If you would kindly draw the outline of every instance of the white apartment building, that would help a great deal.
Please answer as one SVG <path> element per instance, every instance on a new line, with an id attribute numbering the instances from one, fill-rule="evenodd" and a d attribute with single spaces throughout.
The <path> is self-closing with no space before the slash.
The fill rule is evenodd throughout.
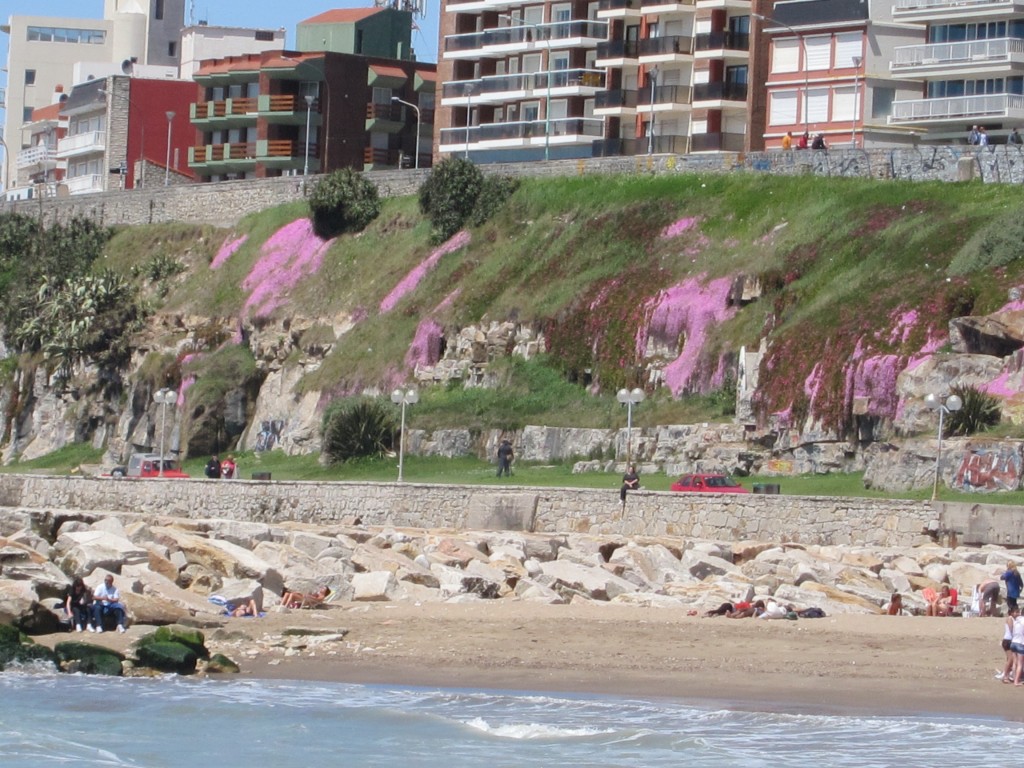
<path id="1" fill-rule="evenodd" d="M 0 30 L 9 36 L 4 108 L 5 112 L 3 133 L 6 145 L 13 157 L 29 144 L 29 135 L 22 127 L 31 121 L 34 108 L 47 106 L 59 85 L 69 92 L 74 84 L 74 66 L 87 62 L 120 65 L 124 62 L 177 68 L 180 60 L 180 32 L 184 24 L 185 0 L 105 0 L 103 19 L 35 16 L 12 16 Z M 14 178 L 8 179 L 8 167 L 13 177 L 16 169 L 13 161 L 2 164 L 4 190 L 16 186 Z"/>
<path id="2" fill-rule="evenodd" d="M 283 28 L 274 30 L 213 26 L 202 23 L 187 27 L 181 32 L 181 49 L 180 78 L 190 79 L 199 68 L 202 61 L 259 53 L 270 50 L 281 50 L 286 48 L 286 34 Z"/>
<path id="3" fill-rule="evenodd" d="M 890 67 L 895 76 L 921 80 L 921 96 L 893 102 L 889 123 L 916 129 L 924 141 L 939 143 L 962 141 L 972 125 L 984 126 L 992 139 L 1000 142 L 1015 127 L 1024 127 L 1024 0 L 895 0 L 892 12 L 894 21 L 922 24 L 927 30 L 925 43 L 896 48 Z"/>

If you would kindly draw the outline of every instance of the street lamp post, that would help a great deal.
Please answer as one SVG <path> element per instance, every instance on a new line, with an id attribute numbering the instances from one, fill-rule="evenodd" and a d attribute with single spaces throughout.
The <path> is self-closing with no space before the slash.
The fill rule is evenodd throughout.
<path id="1" fill-rule="evenodd" d="M 627 466 L 631 464 L 632 411 L 634 405 L 639 405 L 645 398 L 644 390 L 640 388 L 635 388 L 631 390 L 623 388 L 618 391 L 616 398 L 619 403 L 627 407 L 627 453 L 626 462 Z"/>
<path id="2" fill-rule="evenodd" d="M 855 79 L 855 92 L 854 115 L 852 138 L 854 147 L 858 146 L 857 137 L 857 130 L 860 123 L 860 86 L 861 68 L 863 61 L 863 56 L 854 56 L 850 58 L 856 70 Z M 863 146 L 863 132 L 862 132 L 860 145 Z"/>
<path id="3" fill-rule="evenodd" d="M 140 165 L 141 172 L 139 178 L 135 178 L 133 169 L 133 188 L 144 188 L 145 168 L 145 120 L 140 120 L 140 146 L 139 155 L 137 161 Z M 110 91 L 105 88 L 99 88 L 99 94 L 105 97 L 118 98 L 122 99 L 128 103 L 130 109 L 132 108 L 139 109 L 134 101 L 128 96 Z M 131 124 L 131 113 L 129 109 L 128 127 L 130 128 Z M 126 153 L 125 163 L 128 164 L 127 151 Z"/>
<path id="4" fill-rule="evenodd" d="M 809 138 L 809 122 L 807 113 L 807 109 L 809 97 L 809 91 L 807 51 L 805 38 L 796 32 L 791 26 L 771 17 L 751 12 L 751 16 L 765 22 L 770 22 L 786 29 L 797 38 L 803 53 L 803 63 L 802 67 L 804 78 L 803 119 L 805 131 L 804 132 Z"/>
<path id="5" fill-rule="evenodd" d="M 168 125 L 167 130 L 167 141 L 165 165 L 165 187 L 169 185 L 169 178 L 171 154 L 172 132 L 172 125 L 176 113 L 173 111 L 167 111 L 166 116 Z"/>
<path id="6" fill-rule="evenodd" d="M 398 473 L 398 482 L 403 482 L 404 450 L 405 421 L 406 417 L 406 406 L 417 403 L 419 399 L 419 394 L 417 390 L 410 388 L 406 390 L 400 388 L 394 390 L 390 395 L 392 402 L 401 406 L 401 424 Z"/>
<path id="7" fill-rule="evenodd" d="M 655 123 L 655 92 L 658 74 L 658 68 L 654 66 L 648 74 L 651 81 L 650 93 L 651 111 L 651 116 L 648 128 L 649 137 L 648 146 L 648 155 L 653 155 L 653 150 Z"/>
<path id="8" fill-rule="evenodd" d="M 162 388 L 153 395 L 154 402 L 161 406 L 160 460 L 159 471 L 159 477 L 164 477 L 164 466 L 166 426 L 166 406 L 175 403 L 177 399 L 177 394 L 174 390 L 167 388 Z"/>
<path id="9" fill-rule="evenodd" d="M 314 101 L 314 96 L 306 94 L 304 98 L 307 106 L 305 141 L 304 155 L 303 182 L 305 188 L 306 181 L 309 171 L 310 139 L 312 106 Z"/>
<path id="10" fill-rule="evenodd" d="M 391 101 L 400 103 L 413 109 L 416 114 L 416 132 L 415 149 L 416 155 L 414 161 L 415 170 L 419 168 L 420 142 L 421 118 L 420 108 L 416 105 L 393 96 Z"/>
<path id="11" fill-rule="evenodd" d="M 548 48 L 548 56 L 546 74 L 545 121 L 544 161 L 550 160 L 550 122 L 551 88 L 552 73 L 551 69 L 550 42 Z M 498 14 L 501 16 L 521 25 L 532 27 L 535 34 L 535 42 L 541 38 L 541 29 L 539 25 L 516 16 L 512 14 Z"/>
<path id="12" fill-rule="evenodd" d="M 937 411 L 939 415 L 938 430 L 938 437 L 932 495 L 932 501 L 936 501 L 939 479 L 945 414 L 958 411 L 963 407 L 962 399 L 956 395 L 950 395 L 943 403 L 936 394 L 928 394 L 925 398 L 924 403 L 930 410 Z"/>

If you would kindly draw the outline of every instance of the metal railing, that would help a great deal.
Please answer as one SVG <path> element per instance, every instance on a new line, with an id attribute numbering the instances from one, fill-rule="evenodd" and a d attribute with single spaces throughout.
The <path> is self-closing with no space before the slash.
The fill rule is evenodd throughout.
<path id="1" fill-rule="evenodd" d="M 715 82 L 698 84 L 694 86 L 693 97 L 694 102 L 713 100 L 738 101 L 746 102 L 748 91 L 748 85 L 744 83 Z"/>
<path id="2" fill-rule="evenodd" d="M 638 91 L 634 90 L 618 89 L 616 90 L 602 91 L 595 94 L 595 109 L 606 108 L 635 108 L 637 105 Z"/>
<path id="3" fill-rule="evenodd" d="M 568 69 L 540 72 L 487 76 L 473 80 L 457 81 L 445 83 L 442 89 L 442 98 L 457 98 L 515 91 L 546 91 L 549 78 L 552 88 L 579 87 L 602 88 L 605 80 L 605 71 L 589 69 Z"/>
<path id="4" fill-rule="evenodd" d="M 1009 8 L 1017 4 L 1015 0 L 897 0 L 893 8 L 894 12 L 952 8 L 962 9 L 967 8 L 981 9 L 987 7 L 997 8 L 1002 7 Z"/>
<path id="5" fill-rule="evenodd" d="M 608 37 L 608 23 L 604 21 L 572 20 L 545 24 L 512 26 L 488 29 L 480 32 L 464 33 L 446 36 L 444 40 L 444 51 L 450 53 L 474 50 L 490 47 L 506 46 L 531 43 L 549 42 L 574 38 L 598 39 L 603 40 Z"/>
<path id="6" fill-rule="evenodd" d="M 745 139 L 744 134 L 738 134 L 722 132 L 718 133 L 694 134 L 691 138 L 691 152 L 719 151 L 740 152 L 744 151 Z"/>
<path id="7" fill-rule="evenodd" d="M 489 123 L 477 126 L 443 129 L 441 133 L 441 145 L 464 144 L 468 137 L 469 143 L 517 139 L 527 139 L 545 136 L 545 127 L 550 126 L 551 136 L 602 136 L 604 121 L 600 118 L 577 118 L 555 118 L 549 121 L 541 120 Z"/>
<path id="8" fill-rule="evenodd" d="M 1024 40 L 1016 38 L 1000 38 L 995 39 L 896 47 L 891 67 L 894 71 L 903 68 L 930 65 L 979 61 L 984 62 L 1005 59 L 1012 53 L 1024 53 Z"/>
<path id="9" fill-rule="evenodd" d="M 600 43 L 596 46 L 596 59 L 638 58 L 639 54 L 639 40 L 613 40 Z"/>
<path id="10" fill-rule="evenodd" d="M 640 39 L 639 44 L 639 56 L 646 56 L 672 54 L 680 54 L 685 55 L 693 53 L 694 38 L 680 35 Z"/>
<path id="11" fill-rule="evenodd" d="M 648 106 L 652 104 L 692 104 L 692 90 L 689 86 L 675 85 L 654 86 L 653 101 L 650 87 L 638 89 L 638 106 Z"/>
<path id="12" fill-rule="evenodd" d="M 1011 112 L 1024 117 L 1024 96 L 1013 94 L 990 94 L 983 95 L 952 97 L 893 102 L 890 123 L 935 119 L 963 118 L 967 120 L 983 117 L 1010 116 Z"/>
<path id="13" fill-rule="evenodd" d="M 722 49 L 726 50 L 745 51 L 749 50 L 750 37 L 749 33 L 740 33 L 725 30 L 715 32 L 699 34 L 695 36 L 695 51 L 717 50 Z"/>

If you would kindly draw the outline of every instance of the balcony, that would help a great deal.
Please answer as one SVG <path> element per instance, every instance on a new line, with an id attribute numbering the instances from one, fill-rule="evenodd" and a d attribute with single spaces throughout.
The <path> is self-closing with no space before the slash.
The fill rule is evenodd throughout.
<path id="1" fill-rule="evenodd" d="M 86 174 L 65 179 L 64 183 L 67 187 L 69 194 L 83 194 L 100 192 L 104 191 L 103 186 L 103 176 L 99 174 Z"/>
<path id="2" fill-rule="evenodd" d="M 706 108 L 725 108 L 730 107 L 742 109 L 746 109 L 747 101 L 748 85 L 744 83 L 715 82 L 698 84 L 694 86 L 693 97 L 693 103 L 695 107 Z"/>
<path id="3" fill-rule="evenodd" d="M 733 11 L 737 13 L 749 13 L 751 9 L 751 0 L 696 0 L 696 9 L 705 11 L 712 10 L 722 10 Z M 836 0 L 826 0 L 833 3 Z M 778 8 L 775 12 L 778 13 Z"/>
<path id="4" fill-rule="evenodd" d="M 641 0 L 599 0 L 597 15 L 597 19 L 638 19 L 640 16 L 640 6 Z"/>
<path id="5" fill-rule="evenodd" d="M 982 95 L 899 101 L 893 102 L 889 124 L 923 124 L 938 125 L 944 123 L 961 124 L 983 119 L 1001 118 L 1024 121 L 1024 96 L 1015 94 L 990 94 Z"/>
<path id="6" fill-rule="evenodd" d="M 627 139 L 619 138 L 613 138 L 594 141 L 592 147 L 592 156 L 597 157 L 626 156 L 631 156 L 636 155 L 639 145 L 637 139 L 631 138 Z M 646 150 L 646 141 L 643 146 Z"/>
<path id="7" fill-rule="evenodd" d="M 732 133 L 707 133 L 703 134 L 696 134 L 691 137 L 691 152 L 695 153 L 704 152 L 743 152 L 745 148 L 745 135 Z"/>
<path id="8" fill-rule="evenodd" d="M 682 62 L 692 60 L 693 48 L 694 41 L 692 37 L 678 35 L 643 39 L 639 41 L 639 62 L 643 64 L 649 64 L 671 62 Z"/>
<path id="9" fill-rule="evenodd" d="M 35 172 L 55 169 L 59 163 L 56 148 L 44 145 L 36 145 L 20 151 L 17 156 L 16 165 L 17 170 L 26 170 L 30 172 Z"/>
<path id="10" fill-rule="evenodd" d="M 549 48 L 591 47 L 606 40 L 608 35 L 608 24 L 604 21 L 573 20 L 536 25 L 522 25 L 490 29 L 478 32 L 446 36 L 444 40 L 444 59 L 475 59 L 482 56 L 503 57 L 512 53 Z"/>
<path id="11" fill-rule="evenodd" d="M 1005 73 L 1008 66 L 1024 70 L 1024 40 L 1013 38 L 995 39 L 898 47 L 890 66 L 891 72 L 904 76 L 928 76 L 957 78 L 977 75 Z"/>
<path id="12" fill-rule="evenodd" d="M 695 0 L 641 0 L 641 14 L 648 15 L 666 15 L 682 13 L 694 13 L 696 9 L 696 4 Z"/>
<path id="13" fill-rule="evenodd" d="M 319 124 L 321 116 L 319 100 L 314 99 L 311 105 L 307 104 L 304 96 L 288 95 L 260 95 L 256 99 L 258 116 L 265 119 L 269 122 L 280 125 L 304 125 L 307 118 L 307 112 L 312 112 L 309 116 L 312 124 Z"/>
<path id="14" fill-rule="evenodd" d="M 1024 14 L 1024 0 L 896 0 L 892 12 L 894 21 L 937 22 L 952 22 L 1003 17 Z"/>
<path id="15" fill-rule="evenodd" d="M 650 137 L 638 139 L 638 154 L 646 152 L 653 154 L 673 154 L 680 155 L 689 153 L 689 136 L 667 135 L 660 136 L 656 135 L 651 142 Z"/>
<path id="16" fill-rule="evenodd" d="M 401 151 L 397 149 L 383 149 L 367 147 L 364 150 L 364 170 L 380 169 L 385 168 L 398 168 L 402 157 Z"/>
<path id="17" fill-rule="evenodd" d="M 194 103 L 190 106 L 191 120 L 197 127 L 203 127 L 209 130 L 232 127 L 240 127 L 254 125 L 258 114 L 258 98 L 233 98 L 231 99 Z"/>
<path id="18" fill-rule="evenodd" d="M 244 171 L 254 169 L 256 160 L 256 142 L 236 142 L 238 143 L 217 144 L 193 147 L 189 148 L 189 166 L 194 167 L 199 167 L 207 173 L 218 173 L 230 171 Z"/>
<path id="19" fill-rule="evenodd" d="M 632 115 L 636 113 L 638 94 L 637 90 L 618 89 L 598 92 L 595 97 L 594 112 L 595 116 L 609 116 Z"/>
<path id="20" fill-rule="evenodd" d="M 594 67 L 622 66 L 628 63 L 638 64 L 639 50 L 639 40 L 612 40 L 599 43 L 596 47 L 596 57 Z"/>
<path id="21" fill-rule="evenodd" d="M 575 145 L 592 142 L 595 138 L 603 135 L 604 119 L 575 117 L 553 119 L 549 121 L 537 120 L 486 124 L 474 126 L 441 130 L 441 152 L 465 151 L 467 139 L 470 148 L 513 148 L 542 147 L 546 145 Z"/>
<path id="22" fill-rule="evenodd" d="M 442 88 L 442 105 L 447 106 L 468 106 L 472 104 L 499 103 L 532 97 L 564 96 L 592 96 L 604 88 L 605 74 L 604 70 L 576 69 L 543 72 L 488 76 L 474 80 L 446 82 Z"/>
<path id="23" fill-rule="evenodd" d="M 737 33 L 725 30 L 711 33 L 698 34 L 695 39 L 695 50 L 697 58 L 719 58 L 727 60 L 745 61 L 749 59 L 749 51 L 750 35 L 746 33 Z"/>
<path id="24" fill-rule="evenodd" d="M 638 99 L 637 112 L 645 114 L 656 113 L 689 112 L 692 107 L 692 90 L 689 86 L 673 85 L 654 86 L 653 101 L 650 87 L 638 89 Z"/>
<path id="25" fill-rule="evenodd" d="M 406 124 L 403 106 L 396 103 L 377 104 L 371 102 L 366 105 L 365 128 L 366 132 L 399 133 L 404 129 Z"/>
<path id="26" fill-rule="evenodd" d="M 522 4 L 516 0 L 454 0 L 446 5 L 446 10 L 451 13 L 477 13 L 487 11 L 504 12 L 510 9 L 516 9 Z"/>
<path id="27" fill-rule="evenodd" d="M 95 153 L 101 153 L 105 151 L 106 143 L 105 144 L 106 135 L 103 131 L 91 131 L 63 138 L 58 143 L 56 156 L 61 159 Z"/>

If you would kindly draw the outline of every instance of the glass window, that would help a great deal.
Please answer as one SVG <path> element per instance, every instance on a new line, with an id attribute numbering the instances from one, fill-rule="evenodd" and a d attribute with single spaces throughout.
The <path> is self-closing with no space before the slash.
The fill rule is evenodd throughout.
<path id="1" fill-rule="evenodd" d="M 106 31 L 102 30 L 76 29 L 72 28 L 57 28 L 31 26 L 27 27 L 27 40 L 34 42 L 59 42 L 93 44 L 104 44 Z"/>
<path id="2" fill-rule="evenodd" d="M 797 122 L 797 91 L 781 91 L 770 93 L 770 116 L 769 121 L 771 125 L 791 125 Z"/>
<path id="3" fill-rule="evenodd" d="M 36 81 L 36 70 L 32 69 L 26 69 L 24 77 L 24 85 L 29 86 L 34 85 Z"/>
<path id="4" fill-rule="evenodd" d="M 872 100 L 871 113 L 871 118 L 885 118 L 890 116 L 892 111 L 892 104 L 895 99 L 895 88 L 885 88 L 873 87 L 871 96 Z"/>
<path id="5" fill-rule="evenodd" d="M 158 20 L 162 20 L 164 17 L 164 0 L 155 0 L 154 5 L 154 19 Z"/>

